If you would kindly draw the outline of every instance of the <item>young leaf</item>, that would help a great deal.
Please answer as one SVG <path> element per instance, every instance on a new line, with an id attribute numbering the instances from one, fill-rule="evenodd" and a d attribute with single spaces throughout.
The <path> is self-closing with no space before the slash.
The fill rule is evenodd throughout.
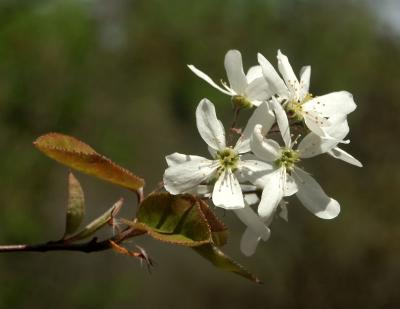
<path id="1" fill-rule="evenodd" d="M 263 282 L 259 279 L 248 271 L 241 265 L 226 255 L 218 248 L 212 244 L 205 244 L 200 246 L 193 248 L 196 252 L 209 261 L 216 267 L 226 271 L 232 272 L 248 279 L 259 284 Z"/>
<path id="2" fill-rule="evenodd" d="M 66 220 L 66 228 L 64 238 L 74 233 L 79 227 L 83 220 L 85 211 L 85 207 L 84 194 L 81 186 L 79 182 L 74 175 L 70 172 L 68 177 L 69 185 L 69 190 L 67 211 Z"/>
<path id="3" fill-rule="evenodd" d="M 34 143 L 37 148 L 46 155 L 60 163 L 87 174 L 95 176 L 101 179 L 121 186 L 133 190 L 138 190 L 144 186 L 144 180 L 136 176 L 129 171 L 119 166 L 107 158 L 96 152 L 93 148 L 73 137 L 57 133 L 49 133 L 38 138 Z"/>
<path id="4" fill-rule="evenodd" d="M 158 240 L 175 244 L 190 246 L 198 246 L 211 241 L 211 231 L 204 215 L 201 210 L 197 199 L 189 195 L 173 195 L 166 193 L 156 193 L 149 196 L 141 203 L 137 215 L 137 222 L 135 227 L 146 230 L 149 235 Z"/>
<path id="5" fill-rule="evenodd" d="M 202 200 L 198 199 L 199 204 L 202 212 L 206 219 L 211 231 L 212 239 L 213 243 L 217 246 L 222 246 L 226 244 L 227 243 L 228 235 L 228 229 L 224 223 L 218 218 L 210 208 L 209 205 Z"/>
<path id="6" fill-rule="evenodd" d="M 113 219 L 113 215 L 115 214 L 116 210 L 120 209 L 123 203 L 123 199 L 118 200 L 113 206 L 100 216 L 91 222 L 81 231 L 71 236 L 64 239 L 65 241 L 69 241 L 71 242 L 81 240 L 85 238 L 89 237 L 95 233 L 98 230 Z"/>
<path id="7" fill-rule="evenodd" d="M 137 246 L 138 250 L 139 251 L 131 251 L 111 240 L 109 242 L 111 246 L 112 249 L 116 252 L 120 254 L 141 259 L 141 261 L 144 261 L 150 270 L 151 265 L 152 267 L 153 265 L 153 261 L 149 257 L 147 253 L 142 248 Z"/>

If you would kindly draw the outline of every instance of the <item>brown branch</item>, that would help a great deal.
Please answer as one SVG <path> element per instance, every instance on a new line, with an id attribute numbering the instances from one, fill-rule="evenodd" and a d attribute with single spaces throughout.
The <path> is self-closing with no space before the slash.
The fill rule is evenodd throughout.
<path id="1" fill-rule="evenodd" d="M 112 248 L 111 240 L 115 243 L 120 243 L 125 239 L 141 235 L 145 233 L 145 231 L 128 228 L 123 231 L 117 235 L 109 239 L 98 242 L 96 237 L 87 242 L 83 243 L 71 243 L 63 241 L 52 241 L 40 244 L 35 244 L 31 245 L 29 244 L 7 245 L 0 245 L 0 253 L 15 252 L 36 252 L 59 251 L 77 251 L 87 253 L 102 251 Z"/>

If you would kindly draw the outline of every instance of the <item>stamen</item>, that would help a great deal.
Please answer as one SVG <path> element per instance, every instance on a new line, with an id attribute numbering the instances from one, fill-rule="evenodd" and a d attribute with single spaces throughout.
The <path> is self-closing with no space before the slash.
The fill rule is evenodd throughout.
<path id="1" fill-rule="evenodd" d="M 223 150 L 217 152 L 216 159 L 219 160 L 220 167 L 219 168 L 220 172 L 222 172 L 226 170 L 226 169 L 230 169 L 234 172 L 237 168 L 237 165 L 240 159 L 238 153 L 233 149 L 228 147 Z"/>

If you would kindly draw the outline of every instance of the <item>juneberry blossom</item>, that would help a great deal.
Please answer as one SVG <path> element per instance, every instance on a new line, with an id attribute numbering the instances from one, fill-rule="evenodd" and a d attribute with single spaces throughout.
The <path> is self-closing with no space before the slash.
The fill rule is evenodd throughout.
<path id="1" fill-rule="evenodd" d="M 268 164 L 255 160 L 246 160 L 242 159 L 242 155 L 250 151 L 250 146 L 249 141 L 254 128 L 257 124 L 262 123 L 268 128 L 272 125 L 274 116 L 269 109 L 266 103 L 260 105 L 254 112 L 242 134 L 236 143 L 234 147 L 227 146 L 224 128 L 222 124 L 217 118 L 214 105 L 208 99 L 203 99 L 199 104 L 196 110 L 196 124 L 201 137 L 207 143 L 210 152 L 213 157 L 211 160 L 200 156 L 186 155 L 178 153 L 174 153 L 166 157 L 167 162 L 169 166 L 165 171 L 163 180 L 165 189 L 172 194 L 177 194 L 193 192 L 208 189 L 203 185 L 210 185 L 213 187 L 212 194 L 213 205 L 227 209 L 237 209 L 245 207 L 243 195 L 238 178 L 243 170 L 250 171 L 255 171 L 263 167 L 266 168 Z"/>
<path id="2" fill-rule="evenodd" d="M 263 77 L 263 74 L 260 66 L 254 66 L 250 68 L 246 74 L 244 73 L 241 53 L 237 50 L 229 50 L 226 54 L 224 63 L 229 84 L 229 85 L 222 81 L 222 87 L 213 81 L 209 76 L 192 65 L 187 66 L 199 77 L 223 93 L 232 97 L 233 103 L 238 106 L 248 108 L 254 106 L 259 106 L 263 101 L 271 96 L 271 91 L 266 81 Z"/>
<path id="3" fill-rule="evenodd" d="M 278 50 L 278 68 L 283 78 L 282 79 L 268 60 L 262 55 L 258 53 L 258 60 L 262 69 L 263 75 L 267 82 L 272 93 L 278 97 L 289 118 L 295 121 L 303 121 L 311 131 L 320 136 L 328 137 L 326 128 L 333 125 L 330 120 L 331 117 L 341 115 L 346 116 L 356 109 L 356 105 L 351 94 L 346 91 L 333 92 L 325 95 L 315 97 L 309 92 L 311 71 L 311 66 L 304 66 L 300 72 L 300 80 L 298 80 L 291 66 L 287 57 Z"/>

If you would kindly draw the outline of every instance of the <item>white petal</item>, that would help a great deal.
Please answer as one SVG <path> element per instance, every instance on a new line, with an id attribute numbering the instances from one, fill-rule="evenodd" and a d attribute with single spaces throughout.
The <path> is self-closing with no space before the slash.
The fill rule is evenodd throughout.
<path id="1" fill-rule="evenodd" d="M 261 239 L 262 238 L 251 229 L 247 228 L 243 234 L 241 238 L 240 247 L 241 252 L 246 256 L 252 256 L 255 252 L 258 244 Z"/>
<path id="2" fill-rule="evenodd" d="M 171 166 L 165 170 L 164 176 L 163 180 L 165 189 L 172 194 L 178 194 L 183 193 L 193 188 L 209 178 L 215 173 L 218 167 L 218 162 L 210 160 L 204 158 L 201 160 L 189 161 L 179 164 Z"/>
<path id="3" fill-rule="evenodd" d="M 332 219 L 336 217 L 340 212 L 340 207 L 339 203 L 335 200 L 327 196 L 319 184 L 307 173 L 301 169 L 296 168 L 293 176 L 295 180 L 298 187 L 298 191 L 296 195 L 305 207 L 311 212 L 317 216 L 323 219 Z"/>
<path id="4" fill-rule="evenodd" d="M 208 150 L 212 158 L 215 159 L 217 155 L 218 151 L 218 150 L 215 149 L 209 146 L 208 145 Z"/>
<path id="5" fill-rule="evenodd" d="M 243 70 L 242 57 L 240 52 L 236 50 L 229 50 L 225 56 L 225 67 L 230 86 L 237 94 L 243 94 L 247 86 L 247 82 L 246 77 Z"/>
<path id="6" fill-rule="evenodd" d="M 225 140 L 225 131 L 221 123 L 217 118 L 215 108 L 213 104 L 207 99 L 202 99 L 200 102 L 196 110 L 196 121 L 198 130 L 201 136 L 206 143 L 211 147 L 216 150 L 222 150 L 226 147 Z"/>
<path id="7" fill-rule="evenodd" d="M 330 117 L 336 114 L 343 114 L 347 115 L 356 109 L 356 105 L 353 98 L 352 94 L 346 91 L 341 91 L 337 92 L 334 92 L 321 96 L 316 97 L 311 100 L 304 103 L 303 108 L 304 111 L 310 111 L 315 110 L 324 117 Z"/>
<path id="8" fill-rule="evenodd" d="M 245 90 L 245 95 L 247 99 L 253 103 L 253 105 L 259 106 L 262 101 L 267 99 L 273 95 L 273 93 L 269 87 L 269 86 L 264 77 L 261 77 L 254 80 L 250 83 L 248 85 Z"/>
<path id="9" fill-rule="evenodd" d="M 300 75 L 300 85 L 302 93 L 301 98 L 302 98 L 309 93 L 310 82 L 311 72 L 311 66 L 304 66 L 301 68 Z"/>
<path id="10" fill-rule="evenodd" d="M 255 126 L 258 124 L 262 125 L 263 128 L 266 132 L 270 130 L 275 120 L 275 117 L 273 113 L 266 102 L 265 102 L 258 106 L 255 110 L 249 120 L 241 136 L 238 140 L 236 144 L 235 149 L 238 153 L 245 153 L 251 151 L 250 144 L 250 138 L 254 131 Z"/>
<path id="11" fill-rule="evenodd" d="M 252 205 L 258 203 L 260 200 L 257 194 L 256 193 L 253 193 L 249 194 L 245 194 L 244 197 L 245 203 L 248 205 Z M 243 187 L 242 188 L 243 190 Z"/>
<path id="12" fill-rule="evenodd" d="M 279 214 L 280 217 L 287 222 L 288 222 L 288 214 L 287 201 L 286 203 L 283 199 L 279 205 L 280 209 L 281 207 L 281 210 Z"/>
<path id="13" fill-rule="evenodd" d="M 270 87 L 273 93 L 273 94 L 277 94 L 282 97 L 287 98 L 289 95 L 289 91 L 287 87 L 282 79 L 271 64 L 262 54 L 258 53 L 258 61 L 261 66 L 263 74 L 264 77 L 269 84 Z"/>
<path id="14" fill-rule="evenodd" d="M 238 209 L 244 207 L 244 203 L 243 196 L 240 185 L 237 179 L 230 169 L 223 172 L 219 177 L 216 182 L 214 186 L 212 197 L 213 202 L 215 206 L 220 207 L 227 209 Z"/>
<path id="15" fill-rule="evenodd" d="M 257 160 L 241 160 L 240 164 L 238 167 L 241 176 L 240 178 L 243 182 L 247 181 L 259 187 L 262 187 L 265 181 L 264 178 L 269 176 L 266 176 L 275 170 L 275 166 L 269 163 Z"/>
<path id="16" fill-rule="evenodd" d="M 347 120 L 347 115 L 343 114 L 338 114 L 331 116 L 329 119 L 329 126 L 325 127 L 324 128 L 324 129 L 328 135 L 340 141 L 344 139 L 349 132 L 349 128 Z"/>
<path id="17" fill-rule="evenodd" d="M 298 189 L 297 185 L 292 176 L 288 175 L 286 175 L 286 182 L 285 187 L 284 196 L 290 196 L 294 194 L 298 191 Z"/>
<path id="18" fill-rule="evenodd" d="M 362 167 L 363 166 L 361 162 L 348 153 L 341 149 L 337 147 L 336 147 L 327 153 L 329 154 L 337 159 L 343 160 L 344 161 L 350 164 L 354 165 L 358 167 Z"/>
<path id="19" fill-rule="evenodd" d="M 300 143 L 297 149 L 301 158 L 308 158 L 316 156 L 329 151 L 338 144 L 337 140 L 330 138 L 323 138 L 316 134 L 311 131 Z"/>
<path id="20" fill-rule="evenodd" d="M 329 126 L 329 121 L 321 116 L 321 115 L 314 111 L 308 111 L 303 114 L 305 123 L 306 125 L 311 131 L 320 136 L 328 136 L 326 131 L 324 128 Z"/>
<path id="21" fill-rule="evenodd" d="M 330 125 L 322 129 L 326 132 L 329 137 L 325 138 L 311 132 L 301 141 L 298 147 L 300 158 L 308 158 L 324 153 L 329 152 L 332 148 L 336 147 L 338 143 L 342 141 L 348 133 L 349 129 L 346 117 L 347 116 L 342 114 L 333 116 L 329 119 Z"/>
<path id="22" fill-rule="evenodd" d="M 262 130 L 262 126 L 258 124 L 255 127 L 250 141 L 251 149 L 256 156 L 261 159 L 268 162 L 273 162 L 279 158 L 280 154 L 280 150 L 281 148 L 278 143 L 273 140 L 264 138 Z"/>
<path id="23" fill-rule="evenodd" d="M 274 96 L 270 102 L 272 106 L 275 113 L 276 118 L 278 126 L 282 136 L 284 142 L 287 148 L 291 146 L 291 140 L 289 123 L 287 115 L 280 103 L 279 104 Z"/>
<path id="24" fill-rule="evenodd" d="M 203 197 L 211 197 L 213 187 L 209 185 L 198 185 L 193 188 L 186 191 L 185 192 L 185 193 L 189 193 L 195 195 Z"/>
<path id="25" fill-rule="evenodd" d="M 235 213 L 238 217 L 245 225 L 251 229 L 259 236 L 265 241 L 269 238 L 270 234 L 270 230 L 269 229 L 261 219 L 253 210 L 251 207 L 246 205 L 244 208 L 234 210 Z"/>
<path id="26" fill-rule="evenodd" d="M 291 66 L 287 57 L 278 50 L 278 56 L 277 54 L 278 64 L 278 68 L 283 77 L 285 81 L 285 83 L 294 99 L 300 99 L 299 95 L 300 91 L 300 85 L 296 76 Z"/>
<path id="27" fill-rule="evenodd" d="M 216 84 L 209 76 L 192 65 L 188 65 L 188 67 L 192 72 L 205 81 L 218 90 L 225 94 L 230 95 L 235 95 L 234 91 L 232 90 L 228 91 Z"/>
<path id="28" fill-rule="evenodd" d="M 260 65 L 256 65 L 256 66 L 251 67 L 248 71 L 246 75 L 247 83 L 250 83 L 256 79 L 259 78 L 263 77 L 262 69 Z"/>
<path id="29" fill-rule="evenodd" d="M 279 203 L 284 196 L 285 176 L 286 172 L 284 168 L 278 168 L 273 172 L 264 177 L 263 191 L 260 203 L 258 209 L 258 214 L 262 217 L 266 219 L 271 218 L 275 211 Z"/>
<path id="30" fill-rule="evenodd" d="M 192 155 L 188 155 L 175 152 L 175 153 L 169 155 L 165 157 L 168 166 L 172 166 L 183 163 L 189 161 L 204 160 L 204 158 L 200 156 Z"/>

